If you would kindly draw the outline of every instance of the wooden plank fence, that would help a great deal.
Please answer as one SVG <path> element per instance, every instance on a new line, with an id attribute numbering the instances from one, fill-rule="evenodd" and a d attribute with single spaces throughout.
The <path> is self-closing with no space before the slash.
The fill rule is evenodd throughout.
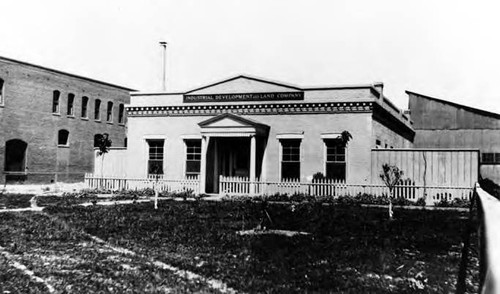
<path id="1" fill-rule="evenodd" d="M 301 182 L 297 180 L 286 180 L 278 182 L 269 182 L 258 179 L 251 181 L 246 177 L 230 177 L 220 176 L 219 185 L 219 194 L 226 195 L 248 195 L 252 184 L 256 195 L 292 194 L 303 194 L 313 196 L 330 196 L 334 197 L 343 196 L 355 196 L 361 194 L 368 194 L 376 196 L 380 196 L 389 195 L 389 189 L 384 185 L 348 184 L 343 181 L 328 179 L 315 180 L 311 182 Z M 416 201 L 420 198 L 424 198 L 428 204 L 431 204 L 445 199 L 449 201 L 456 199 L 470 199 L 474 187 L 427 186 L 422 186 L 416 185 L 414 181 L 409 180 L 403 180 L 394 188 L 394 197 L 401 197 L 412 201 Z"/>
<path id="2" fill-rule="evenodd" d="M 378 184 L 383 185 L 379 176 L 382 172 L 382 168 L 383 164 L 395 165 L 404 172 L 403 177 L 413 180 L 417 186 L 452 187 L 460 186 L 473 187 L 479 178 L 479 151 L 471 149 L 372 149 L 371 154 L 371 174 L 372 184 Z"/>
<path id="3" fill-rule="evenodd" d="M 91 173 L 87 173 L 85 176 L 85 183 L 88 188 L 95 189 L 102 189 L 115 191 L 124 190 L 140 190 L 148 188 L 151 189 L 157 188 L 160 192 L 182 192 L 191 191 L 196 194 L 199 194 L 200 190 L 200 182 L 197 176 L 182 178 L 184 179 L 169 179 L 161 175 L 151 175 L 146 178 L 128 178 L 107 176 L 105 177 L 97 176 Z"/>

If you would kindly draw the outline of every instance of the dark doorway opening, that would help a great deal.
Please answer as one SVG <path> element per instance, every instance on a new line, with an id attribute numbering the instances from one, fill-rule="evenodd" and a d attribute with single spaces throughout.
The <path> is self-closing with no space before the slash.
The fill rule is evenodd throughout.
<path id="1" fill-rule="evenodd" d="M 219 193 L 219 176 L 248 178 L 250 175 L 250 137 L 212 137 L 208 146 L 206 162 L 206 193 Z M 261 173 L 262 163 L 265 147 L 268 142 L 259 136 L 256 140 L 256 169 L 255 174 L 258 179 Z"/>
<path id="2" fill-rule="evenodd" d="M 21 140 L 17 139 L 13 139 L 6 142 L 4 170 L 6 175 L 5 180 L 8 182 L 17 181 L 25 181 L 27 177 L 26 172 L 26 152 L 28 144 Z"/>

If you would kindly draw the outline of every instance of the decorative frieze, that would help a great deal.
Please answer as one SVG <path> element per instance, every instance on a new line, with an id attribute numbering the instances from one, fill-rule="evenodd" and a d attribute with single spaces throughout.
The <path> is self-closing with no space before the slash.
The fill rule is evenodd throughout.
<path id="1" fill-rule="evenodd" d="M 333 113 L 356 113 L 371 112 L 373 108 L 373 102 L 327 102 L 325 103 L 296 103 L 264 104 L 253 104 L 197 105 L 167 106 L 131 106 L 127 107 L 127 112 L 129 117 L 140 116 L 189 116 L 218 115 L 224 113 L 229 113 L 245 115 L 279 115 L 302 114 Z"/>

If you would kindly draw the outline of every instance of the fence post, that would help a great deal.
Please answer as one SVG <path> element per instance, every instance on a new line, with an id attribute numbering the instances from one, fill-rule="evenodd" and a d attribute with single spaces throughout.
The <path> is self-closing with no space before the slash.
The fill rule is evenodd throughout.
<path id="1" fill-rule="evenodd" d="M 471 234 L 474 228 L 474 224 L 473 220 L 474 216 L 473 209 L 476 205 L 480 214 L 480 207 L 479 198 L 474 188 L 474 193 L 470 203 L 469 212 L 469 219 L 468 224 L 463 236 L 463 243 L 462 254 L 459 269 L 457 280 L 456 291 L 457 294 L 464 294 L 466 290 L 466 280 L 468 257 L 469 256 L 470 238 Z M 485 272 L 486 267 L 484 265 L 484 229 L 483 231 L 484 226 L 480 225 L 480 232 L 479 236 L 480 240 L 479 244 L 480 254 L 480 285 L 479 290 L 481 291 L 484 282 Z M 480 223 L 482 223 L 483 219 L 482 216 L 479 220 Z"/>
<path id="2" fill-rule="evenodd" d="M 219 190 L 218 188 L 219 194 L 222 193 L 223 193 L 223 175 L 219 175 Z"/>

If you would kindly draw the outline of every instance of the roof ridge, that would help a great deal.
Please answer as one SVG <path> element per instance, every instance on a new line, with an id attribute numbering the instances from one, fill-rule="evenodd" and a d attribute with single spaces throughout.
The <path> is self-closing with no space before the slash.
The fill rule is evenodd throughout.
<path id="1" fill-rule="evenodd" d="M 10 62 L 16 63 L 44 70 L 52 72 L 69 76 L 75 78 L 77 78 L 92 82 L 97 83 L 116 88 L 127 90 L 131 92 L 134 92 L 138 90 L 136 90 L 122 86 L 102 81 L 86 77 L 79 75 L 66 72 L 31 63 L 14 59 L 1 56 L 0 55 L 0 60 L 4 60 Z"/>
<path id="2" fill-rule="evenodd" d="M 499 119 L 500 119 L 500 114 L 469 106 L 453 102 L 446 100 L 441 99 L 418 93 L 411 91 L 407 90 L 404 92 L 409 95 L 411 94 L 420 96 L 420 97 L 446 104 L 451 105 L 458 108 L 462 108 L 469 111 L 483 115 L 493 117 Z"/>

